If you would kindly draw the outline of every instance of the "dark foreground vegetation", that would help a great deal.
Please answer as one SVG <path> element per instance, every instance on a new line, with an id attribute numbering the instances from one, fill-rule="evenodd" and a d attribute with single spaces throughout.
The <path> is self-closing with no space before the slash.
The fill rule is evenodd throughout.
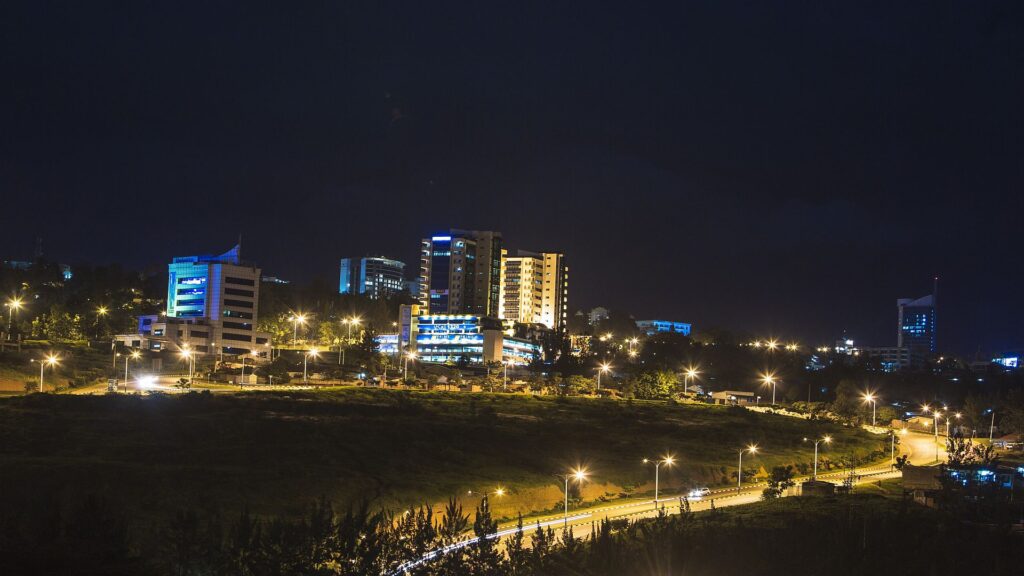
<path id="1" fill-rule="evenodd" d="M 314 504 L 302 519 L 257 519 L 245 512 L 230 517 L 184 510 L 162 525 L 160 545 L 150 550 L 137 550 L 121 514 L 100 500 L 87 499 L 65 507 L 49 498 L 0 511 L 0 574 L 213 575 L 388 575 L 406 565 L 408 574 L 423 576 L 506 575 L 670 576 L 674 575 L 809 574 L 859 575 L 894 569 L 903 574 L 966 574 L 1017 575 L 1024 559 L 1024 541 L 1005 526 L 966 524 L 941 511 L 924 508 L 910 501 L 861 494 L 832 498 L 790 498 L 731 509 L 667 516 L 634 522 L 602 522 L 581 533 L 527 527 L 500 545 L 487 539 L 419 565 L 408 565 L 430 551 L 459 540 L 467 528 L 482 537 L 497 530 L 485 498 L 473 514 L 464 513 L 454 501 L 439 515 L 425 507 L 396 517 L 359 506 L 335 512 L 325 501 Z"/>

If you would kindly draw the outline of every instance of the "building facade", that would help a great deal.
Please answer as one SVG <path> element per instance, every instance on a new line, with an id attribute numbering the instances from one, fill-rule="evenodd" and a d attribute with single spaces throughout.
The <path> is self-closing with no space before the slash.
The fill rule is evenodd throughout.
<path id="1" fill-rule="evenodd" d="M 361 258 L 344 258 L 340 260 L 340 272 L 339 293 L 365 295 L 372 299 L 388 298 L 406 290 L 404 275 L 405 263 L 400 261 L 383 257 L 373 257 L 369 256 Z"/>
<path id="2" fill-rule="evenodd" d="M 381 353 L 398 355 L 401 351 L 410 351 L 414 348 L 419 361 L 431 363 L 456 363 L 464 360 L 472 364 L 487 362 L 510 362 L 521 366 L 541 357 L 542 350 L 539 344 L 527 339 L 509 337 L 503 333 L 501 322 L 493 318 L 475 315 L 420 314 L 422 308 L 417 305 L 402 305 L 400 309 L 399 333 L 378 336 Z"/>
<path id="3" fill-rule="evenodd" d="M 557 253 L 538 253 L 519 251 L 516 257 L 504 257 L 502 265 L 500 309 L 502 318 L 525 324 L 542 324 L 553 330 L 559 330 L 566 324 L 568 305 L 568 268 L 565 263 L 564 255 Z"/>
<path id="4" fill-rule="evenodd" d="M 449 234 L 432 236 L 421 241 L 420 278 L 420 303 L 428 314 L 467 314 L 496 317 L 500 314 L 501 269 L 503 253 L 501 233 L 491 231 L 472 231 L 452 229 Z"/>
<path id="5" fill-rule="evenodd" d="M 142 347 L 153 350 L 177 350 L 187 348 L 202 354 L 210 353 L 234 355 L 253 354 L 266 357 L 270 347 L 269 335 L 256 333 L 261 273 L 259 268 L 241 261 L 239 245 L 218 256 L 207 255 L 175 257 L 168 266 L 168 286 L 166 310 L 165 314 L 139 317 L 139 334 L 118 336 L 117 340 L 130 347 Z"/>
<path id="6" fill-rule="evenodd" d="M 689 336 L 691 333 L 692 325 L 688 323 L 659 320 L 637 320 L 636 324 L 639 330 L 649 336 L 659 333 L 677 333 Z"/>
<path id="7" fill-rule="evenodd" d="M 937 348 L 936 335 L 936 304 L 935 295 L 931 294 L 917 299 L 897 299 L 898 315 L 898 334 L 897 347 L 909 349 L 911 353 L 923 356 L 929 356 L 935 353 Z"/>

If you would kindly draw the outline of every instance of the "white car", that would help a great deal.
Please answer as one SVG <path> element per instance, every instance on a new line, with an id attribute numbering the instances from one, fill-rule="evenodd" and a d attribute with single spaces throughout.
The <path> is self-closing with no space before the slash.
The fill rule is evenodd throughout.
<path id="1" fill-rule="evenodd" d="M 710 488 L 705 487 L 695 488 L 689 492 L 688 497 L 690 499 L 698 500 L 711 494 Z"/>

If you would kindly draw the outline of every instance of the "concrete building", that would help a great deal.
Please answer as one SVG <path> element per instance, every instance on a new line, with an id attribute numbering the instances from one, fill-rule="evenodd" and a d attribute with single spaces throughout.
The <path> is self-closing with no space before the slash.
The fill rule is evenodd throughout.
<path id="1" fill-rule="evenodd" d="M 662 320 L 639 320 L 635 322 L 640 331 L 649 336 L 659 333 L 677 333 L 689 336 L 691 333 L 692 325 L 688 323 Z"/>
<path id="2" fill-rule="evenodd" d="M 405 263 L 400 261 L 383 257 L 368 256 L 361 258 L 344 258 L 340 260 L 340 272 L 339 293 L 365 295 L 372 299 L 388 298 L 405 290 L 406 286 L 404 278 Z"/>
<path id="3" fill-rule="evenodd" d="M 270 347 L 270 335 L 256 332 L 261 272 L 259 268 L 241 261 L 240 246 L 235 246 L 232 250 L 216 256 L 210 255 L 175 257 L 168 266 L 168 295 L 165 314 L 140 317 L 138 334 L 116 336 L 116 340 L 130 347 L 158 350 L 178 350 L 187 347 L 201 354 L 211 353 L 233 355 L 251 354 L 267 357 Z"/>
<path id="4" fill-rule="evenodd" d="M 500 232 L 486 231 L 472 231 L 453 229 L 447 234 L 437 235 L 421 240 L 420 279 L 420 303 L 428 314 L 466 314 L 496 317 L 500 315 L 501 262 L 503 257 L 502 238 Z"/>
<path id="5" fill-rule="evenodd" d="M 878 361 L 884 371 L 890 372 L 908 369 L 921 366 L 925 364 L 926 358 L 922 355 L 914 353 L 910 348 L 896 346 L 898 347 L 862 347 L 858 349 L 858 355 L 862 355 L 872 360 Z"/>
<path id="6" fill-rule="evenodd" d="M 568 304 L 568 268 L 565 264 L 564 254 L 556 253 L 539 253 L 519 251 L 516 256 L 506 256 L 502 262 L 500 309 L 502 318 L 525 324 L 541 324 L 553 330 L 559 330 L 566 324 Z"/>
<path id="7" fill-rule="evenodd" d="M 755 404 L 757 399 L 755 394 L 751 392 L 741 391 L 729 391 L 712 392 L 712 403 L 720 405 L 744 405 Z"/>
<path id="8" fill-rule="evenodd" d="M 407 351 L 414 347 L 419 361 L 431 363 L 455 363 L 464 358 L 472 364 L 507 361 L 515 364 L 526 365 L 542 354 L 541 346 L 530 340 L 510 337 L 503 333 L 501 322 L 497 319 L 476 315 L 457 315 L 421 314 L 421 305 L 404 305 L 399 308 L 400 325 L 398 335 L 381 335 L 378 340 L 382 354 L 397 354 L 401 351 Z"/>

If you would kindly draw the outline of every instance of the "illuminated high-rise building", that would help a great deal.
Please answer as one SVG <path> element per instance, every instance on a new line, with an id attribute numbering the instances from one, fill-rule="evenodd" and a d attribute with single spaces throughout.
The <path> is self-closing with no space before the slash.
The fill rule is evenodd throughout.
<path id="1" fill-rule="evenodd" d="M 358 294 L 365 295 L 372 299 L 387 298 L 406 290 L 406 284 L 404 277 L 405 263 L 396 260 L 383 257 L 366 257 L 362 258 L 344 258 L 340 260 L 340 271 L 339 294 Z"/>
<path id="2" fill-rule="evenodd" d="M 568 284 L 568 268 L 565 264 L 564 254 L 549 252 L 539 253 L 520 251 L 516 256 L 505 256 L 502 267 L 501 295 L 500 306 L 502 318 L 525 324 L 542 324 L 552 329 L 557 330 L 564 326 L 567 318 Z"/>
<path id="3" fill-rule="evenodd" d="M 420 280 L 420 301 L 426 314 L 470 314 L 494 317 L 499 315 L 501 265 L 503 252 L 501 233 L 491 231 L 472 231 L 452 229 L 448 234 L 435 235 L 421 241 Z"/>
<path id="4" fill-rule="evenodd" d="M 914 299 L 897 299 L 898 315 L 898 348 L 905 348 L 912 354 L 927 356 L 936 353 L 936 302 L 934 293 L 920 298 Z"/>

